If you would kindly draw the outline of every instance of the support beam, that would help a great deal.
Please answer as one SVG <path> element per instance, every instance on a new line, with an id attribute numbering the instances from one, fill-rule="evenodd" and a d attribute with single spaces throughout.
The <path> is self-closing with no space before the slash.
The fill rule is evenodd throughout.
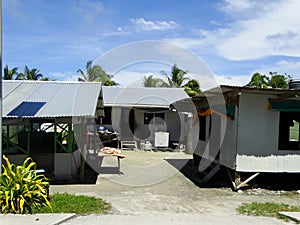
<path id="1" fill-rule="evenodd" d="M 8 139 L 6 143 L 6 149 L 8 154 L 9 152 L 9 148 L 10 148 L 9 144 L 10 140 L 10 128 L 9 130 L 10 126 L 6 126 L 6 133 L 7 139 Z M 2 135 L 2 139 L 4 136 L 5 135 Z"/>
<path id="2" fill-rule="evenodd" d="M 73 152 L 74 148 L 73 132 L 72 128 L 72 124 L 68 124 L 68 131 L 67 129 L 68 137 L 67 135 L 68 140 L 67 143 L 68 147 L 68 151 L 69 153 Z"/>
<path id="3" fill-rule="evenodd" d="M 86 137 L 86 125 L 84 119 L 85 118 L 81 118 L 80 136 L 80 151 L 81 155 L 80 159 L 80 181 L 83 182 L 84 182 L 85 170 L 85 160 L 84 155 L 85 155 Z"/>
<path id="4" fill-rule="evenodd" d="M 18 144 L 12 141 L 12 138 L 17 137 L 21 134 L 19 133 L 25 132 L 26 134 L 26 139 L 27 141 L 28 132 L 27 134 L 27 129 L 24 125 L 23 129 L 19 130 L 14 134 L 11 135 L 10 129 L 10 125 L 6 125 L 6 133 L 2 133 L 2 143 L 6 144 L 5 145 L 5 149 L 7 154 L 9 154 L 9 150 L 11 146 L 12 146 L 24 153 L 28 155 L 29 154 L 27 144 L 26 144 L 25 148 L 21 148 Z"/>
<path id="5" fill-rule="evenodd" d="M 237 190 L 242 187 L 245 186 L 246 186 L 246 184 L 260 174 L 261 173 L 256 173 L 254 174 L 244 181 L 240 183 L 240 184 L 236 186 L 235 190 Z"/>
<path id="6" fill-rule="evenodd" d="M 25 128 L 27 132 L 27 146 L 26 151 L 27 149 L 27 154 L 31 153 L 30 152 L 30 146 L 31 142 L 30 144 L 31 130 L 31 126 L 30 125 Z"/>
<path id="7" fill-rule="evenodd" d="M 54 154 L 57 153 L 57 134 L 56 136 L 57 131 L 56 120 L 54 123 Z"/>
<path id="8" fill-rule="evenodd" d="M 238 190 L 235 188 L 237 187 L 236 184 L 233 179 L 229 170 L 229 168 L 226 168 L 226 170 L 232 184 L 234 190 Z"/>

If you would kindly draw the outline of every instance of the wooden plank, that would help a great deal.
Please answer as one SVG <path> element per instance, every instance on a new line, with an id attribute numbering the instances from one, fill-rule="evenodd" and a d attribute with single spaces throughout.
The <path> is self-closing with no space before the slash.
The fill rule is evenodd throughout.
<path id="1" fill-rule="evenodd" d="M 256 173 L 254 174 L 244 181 L 237 186 L 236 185 L 236 190 L 237 190 L 242 187 L 244 186 L 250 181 L 260 174 L 261 173 Z"/>

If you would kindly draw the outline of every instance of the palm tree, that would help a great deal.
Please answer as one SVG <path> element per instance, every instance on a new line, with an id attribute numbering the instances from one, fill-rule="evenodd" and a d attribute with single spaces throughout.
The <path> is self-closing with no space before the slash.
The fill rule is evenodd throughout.
<path id="1" fill-rule="evenodd" d="M 148 75 L 150 76 L 143 76 L 142 79 L 144 88 L 145 87 L 162 87 L 160 86 L 164 83 L 162 79 L 158 78 L 156 78 L 152 75 Z"/>
<path id="2" fill-rule="evenodd" d="M 173 67 L 172 65 L 171 75 L 169 76 L 165 71 L 161 71 L 161 74 L 166 77 L 167 80 L 168 81 L 163 83 L 163 86 L 171 88 L 179 88 L 184 86 L 186 81 L 190 80 L 189 79 L 186 75 L 188 72 L 189 71 L 185 71 L 179 68 L 178 68 L 176 64 L 175 63 Z"/>
<path id="3" fill-rule="evenodd" d="M 99 81 L 105 86 L 116 86 L 120 84 L 112 80 L 113 75 L 112 77 L 112 75 L 108 75 L 108 77 L 104 78 L 104 81 Z"/>
<path id="4" fill-rule="evenodd" d="M 192 79 L 188 81 L 187 84 L 184 85 L 184 88 L 187 94 L 191 97 L 196 95 L 200 93 L 201 92 L 200 87 L 200 85 L 198 81 L 194 79 Z"/>
<path id="5" fill-rule="evenodd" d="M 81 74 L 81 77 L 78 78 L 78 81 L 95 82 L 103 82 L 101 83 L 105 86 L 112 86 L 117 85 L 119 84 L 112 80 L 113 76 L 112 75 L 108 75 L 102 68 L 101 66 L 97 65 L 92 66 L 92 61 L 88 61 L 86 64 L 86 72 L 80 69 L 77 70 L 77 72 Z"/>
<path id="6" fill-rule="evenodd" d="M 16 78 L 18 80 L 38 80 L 44 76 L 41 74 L 39 69 L 33 68 L 35 69 L 30 69 L 26 66 L 25 65 L 24 73 L 19 73 Z"/>
<path id="7" fill-rule="evenodd" d="M 39 80 L 42 81 L 56 81 L 56 79 L 54 79 L 46 77 L 43 77 Z"/>
<path id="8" fill-rule="evenodd" d="M 15 75 L 17 76 L 19 74 L 17 73 L 18 67 L 14 67 L 14 68 L 10 70 L 8 67 L 8 66 L 7 64 L 4 68 L 4 72 L 3 79 L 6 80 L 13 80 Z"/>

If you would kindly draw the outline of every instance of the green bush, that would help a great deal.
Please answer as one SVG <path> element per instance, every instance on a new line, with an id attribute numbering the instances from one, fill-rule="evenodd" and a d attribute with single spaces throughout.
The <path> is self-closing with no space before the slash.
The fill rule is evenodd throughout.
<path id="1" fill-rule="evenodd" d="M 30 158 L 26 159 L 21 166 L 17 166 L 13 164 L 4 156 L 3 157 L 7 165 L 2 165 L 3 169 L 3 172 L 0 177 L 0 207 L 1 213 L 19 213 L 17 214 L 32 213 L 32 208 L 40 208 L 44 206 L 51 208 L 50 203 L 48 199 L 48 193 L 49 181 L 44 175 L 36 173 L 36 163 Z"/>

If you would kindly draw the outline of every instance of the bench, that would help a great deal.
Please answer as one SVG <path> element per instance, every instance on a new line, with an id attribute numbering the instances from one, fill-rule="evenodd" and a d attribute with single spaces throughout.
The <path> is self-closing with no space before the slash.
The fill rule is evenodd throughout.
<path id="1" fill-rule="evenodd" d="M 135 141 L 121 141 L 121 149 L 137 149 L 137 142 Z M 127 148 L 124 148 L 125 145 Z M 128 148 L 131 147 L 133 148 Z"/>
<path id="2" fill-rule="evenodd" d="M 121 170 L 120 160 L 126 157 L 125 156 L 125 155 L 115 153 L 111 154 L 103 153 L 99 151 L 98 153 L 99 161 L 98 166 L 100 169 L 102 162 L 103 158 L 109 156 L 116 157 L 117 159 L 118 165 L 117 170 L 118 168 L 118 174 L 120 175 L 122 173 Z"/>

